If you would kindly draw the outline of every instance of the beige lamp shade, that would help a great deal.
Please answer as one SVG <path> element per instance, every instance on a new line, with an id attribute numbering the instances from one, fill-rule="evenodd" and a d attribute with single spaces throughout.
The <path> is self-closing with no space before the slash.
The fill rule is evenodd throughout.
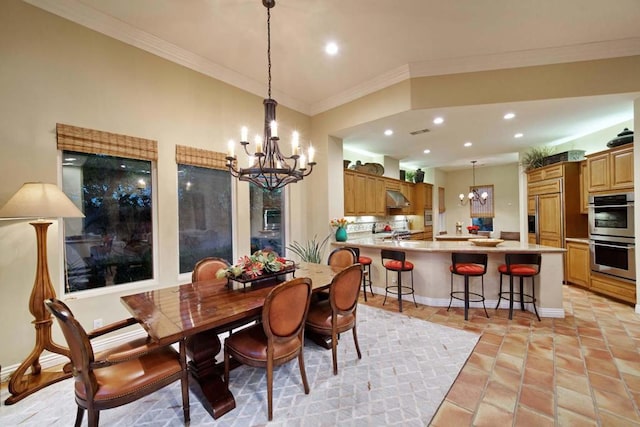
<path id="1" fill-rule="evenodd" d="M 34 182 L 28 182 L 23 185 L 7 202 L 0 210 L 0 218 L 73 218 L 84 217 L 84 215 L 78 208 L 64 193 L 57 185 L 48 183 Z"/>

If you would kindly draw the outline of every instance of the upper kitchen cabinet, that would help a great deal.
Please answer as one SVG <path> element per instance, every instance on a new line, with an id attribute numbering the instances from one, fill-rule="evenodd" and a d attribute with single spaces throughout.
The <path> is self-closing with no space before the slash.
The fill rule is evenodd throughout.
<path id="1" fill-rule="evenodd" d="M 438 199 L 439 213 L 443 213 L 446 211 L 445 204 L 445 188 L 443 187 L 438 187 Z"/>
<path id="2" fill-rule="evenodd" d="M 365 215 L 384 216 L 386 212 L 385 198 L 386 180 L 384 177 L 347 170 L 344 170 L 344 216 L 360 216 Z"/>
<path id="3" fill-rule="evenodd" d="M 414 214 L 416 209 L 416 205 L 415 200 L 416 200 L 415 191 L 415 184 L 405 181 L 400 181 L 400 191 L 408 200 L 410 204 L 409 206 L 401 209 L 399 213 L 406 215 L 410 215 Z"/>
<path id="4" fill-rule="evenodd" d="M 423 215 L 425 210 L 433 210 L 433 185 L 428 183 L 416 183 L 415 186 L 415 199 L 413 213 L 416 215 Z"/>
<path id="5" fill-rule="evenodd" d="M 587 155 L 587 172 L 588 192 L 593 193 L 607 192 L 619 190 L 629 190 L 633 189 L 633 145 L 626 145 L 601 152 Z"/>

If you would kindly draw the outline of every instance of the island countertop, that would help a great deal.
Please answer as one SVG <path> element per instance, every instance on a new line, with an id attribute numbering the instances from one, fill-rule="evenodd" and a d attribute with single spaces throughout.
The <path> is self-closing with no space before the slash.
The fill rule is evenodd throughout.
<path id="1" fill-rule="evenodd" d="M 495 247 L 477 246 L 471 242 L 465 241 L 432 241 L 410 240 L 391 240 L 387 238 L 383 239 L 378 237 L 370 236 L 350 239 L 346 242 L 331 242 L 335 246 L 355 246 L 363 248 L 384 249 L 397 249 L 409 251 L 450 253 L 451 252 L 490 253 L 498 253 L 517 252 L 524 253 L 528 252 L 537 253 L 561 253 L 566 251 L 566 249 L 527 243 L 528 242 L 510 241 L 505 241 L 499 244 Z"/>

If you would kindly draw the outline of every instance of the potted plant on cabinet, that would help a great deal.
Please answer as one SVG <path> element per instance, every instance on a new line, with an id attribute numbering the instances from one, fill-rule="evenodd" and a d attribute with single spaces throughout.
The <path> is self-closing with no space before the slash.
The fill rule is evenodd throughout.
<path id="1" fill-rule="evenodd" d="M 544 158 L 554 153 L 554 148 L 547 146 L 541 146 L 539 147 L 530 147 L 527 152 L 524 153 L 522 157 L 521 163 L 526 172 L 527 171 L 538 168 L 544 166 Z"/>

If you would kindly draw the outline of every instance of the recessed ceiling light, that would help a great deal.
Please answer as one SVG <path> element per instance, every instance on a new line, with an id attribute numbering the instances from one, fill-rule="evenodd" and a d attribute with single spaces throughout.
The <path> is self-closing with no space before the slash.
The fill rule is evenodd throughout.
<path id="1" fill-rule="evenodd" d="M 445 120 L 441 117 L 436 117 L 433 121 L 434 124 L 442 124 L 444 121 Z"/>
<path id="2" fill-rule="evenodd" d="M 426 149 L 422 152 L 424 152 L 424 154 L 428 154 L 432 151 L 430 149 Z"/>
<path id="3" fill-rule="evenodd" d="M 384 131 L 384 134 L 387 136 L 389 136 L 393 134 L 393 130 L 389 129 L 388 129 Z"/>
<path id="4" fill-rule="evenodd" d="M 519 138 L 523 137 L 523 133 L 516 133 L 514 136 L 514 138 Z"/>
<path id="5" fill-rule="evenodd" d="M 339 50 L 338 45 L 334 42 L 330 42 L 325 45 L 325 51 L 328 55 L 332 55 L 332 56 L 337 54 Z"/>
<path id="6" fill-rule="evenodd" d="M 469 147 L 473 145 L 472 142 L 465 142 L 464 145 L 464 147 Z"/>
<path id="7" fill-rule="evenodd" d="M 502 117 L 506 120 L 509 120 L 514 118 L 515 117 L 515 113 L 511 113 L 511 112 L 506 114 Z"/>

